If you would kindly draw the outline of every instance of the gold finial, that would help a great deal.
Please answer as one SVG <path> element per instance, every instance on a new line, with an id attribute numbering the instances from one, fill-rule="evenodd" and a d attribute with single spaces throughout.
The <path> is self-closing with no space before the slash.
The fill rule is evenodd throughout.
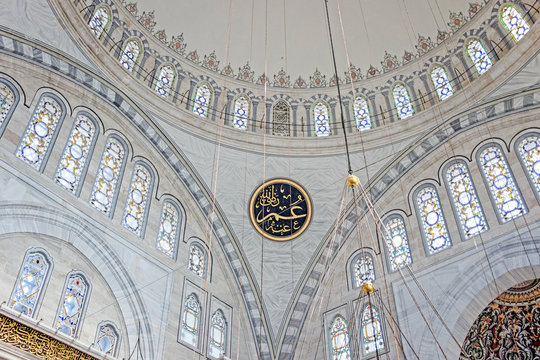
<path id="1" fill-rule="evenodd" d="M 360 182 L 359 178 L 355 175 L 351 174 L 347 177 L 347 185 L 351 187 L 357 186 Z"/>
<path id="2" fill-rule="evenodd" d="M 364 293 L 369 294 L 373 293 L 374 289 L 374 287 L 373 283 L 369 282 L 365 282 L 362 286 L 362 291 L 363 289 Z"/>

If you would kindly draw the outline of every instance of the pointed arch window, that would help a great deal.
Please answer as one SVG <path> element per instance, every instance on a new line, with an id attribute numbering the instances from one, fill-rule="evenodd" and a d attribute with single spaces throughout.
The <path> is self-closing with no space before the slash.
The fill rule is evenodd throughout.
<path id="1" fill-rule="evenodd" d="M 49 146 L 54 139 L 57 133 L 57 128 L 64 115 L 63 107 L 58 100 L 50 96 L 41 96 L 40 101 L 36 107 L 25 132 L 17 149 L 17 156 L 37 170 L 41 170 L 42 165 L 49 152 Z"/>
<path id="2" fill-rule="evenodd" d="M 100 38 L 102 34 L 108 27 L 110 25 L 112 16 L 109 7 L 104 4 L 99 4 L 96 8 L 88 24 L 90 29 L 97 38 Z"/>
<path id="3" fill-rule="evenodd" d="M 80 181 L 88 166 L 88 159 L 96 137 L 96 126 L 94 121 L 84 114 L 79 114 L 76 118 L 61 159 L 56 174 L 55 181 L 64 188 L 76 194 L 79 188 Z"/>
<path id="4" fill-rule="evenodd" d="M 521 162 L 536 193 L 537 197 L 540 197 L 540 135 L 536 134 L 528 134 L 517 143 L 517 151 L 519 154 Z"/>
<path id="5" fill-rule="evenodd" d="M 208 355 L 216 359 L 219 359 L 226 354 L 226 346 L 227 326 L 226 319 L 221 309 L 217 309 L 213 314 L 211 318 L 210 330 L 209 339 L 209 344 Z"/>
<path id="6" fill-rule="evenodd" d="M 438 194 L 434 186 L 428 185 L 421 188 L 417 193 L 415 202 L 420 221 L 420 225 L 428 254 L 434 254 L 451 246 L 451 243 L 446 223 L 440 203 Z"/>
<path id="7" fill-rule="evenodd" d="M 522 39 L 525 34 L 529 31 L 530 27 L 528 23 L 524 19 L 521 13 L 514 4 L 507 4 L 502 6 L 499 13 L 500 21 L 504 26 L 512 35 L 512 36 L 516 42 Z"/>
<path id="8" fill-rule="evenodd" d="M 157 94 L 165 98 L 169 98 L 170 95 L 173 91 L 174 85 L 176 81 L 177 76 L 177 72 L 175 66 L 171 64 L 165 64 L 161 65 L 157 72 L 158 76 L 156 82 L 155 89 L 154 89 Z"/>
<path id="9" fill-rule="evenodd" d="M 197 86 L 195 90 L 195 94 L 193 102 L 193 112 L 197 115 L 201 117 L 207 118 L 213 94 L 213 89 L 208 83 L 202 83 Z"/>
<path id="10" fill-rule="evenodd" d="M 458 220 L 462 234 L 466 239 L 483 232 L 488 229 L 487 223 L 476 192 L 474 185 L 469 173 L 467 166 L 460 161 L 454 162 L 447 168 L 445 176 L 446 183 L 451 197 L 456 217 Z"/>
<path id="11" fill-rule="evenodd" d="M 0 129 L 2 129 L 6 121 L 9 120 L 9 116 L 11 115 L 13 108 L 16 101 L 16 96 L 13 90 L 6 84 L 0 81 Z"/>
<path id="12" fill-rule="evenodd" d="M 248 119 L 250 115 L 251 111 L 251 104 L 250 100 L 247 95 L 241 95 L 237 96 L 234 102 L 234 106 L 233 123 L 234 128 L 242 130 L 247 130 Z"/>
<path id="13" fill-rule="evenodd" d="M 408 239 L 404 222 L 401 216 L 395 215 L 386 220 L 384 224 L 386 229 L 384 234 L 386 242 L 389 261 L 391 271 L 394 271 L 402 267 L 412 263 L 412 259 Z"/>
<path id="14" fill-rule="evenodd" d="M 382 323 L 379 313 L 374 306 L 368 304 L 363 309 L 361 317 L 361 342 L 363 355 L 369 355 L 375 353 L 380 353 L 385 350 L 385 344 Z"/>
<path id="15" fill-rule="evenodd" d="M 192 293 L 186 297 L 184 301 L 184 309 L 182 317 L 181 328 L 181 339 L 185 342 L 195 347 L 198 347 L 198 343 L 200 330 L 200 322 L 201 308 L 199 300 L 195 293 Z"/>
<path id="16" fill-rule="evenodd" d="M 449 79 L 446 69 L 440 65 L 436 64 L 432 66 L 430 75 L 433 84 L 436 90 L 438 98 L 443 101 L 450 97 L 454 94 L 454 89 Z"/>
<path id="17" fill-rule="evenodd" d="M 414 113 L 413 105 L 412 104 L 409 93 L 405 84 L 401 83 L 398 83 L 393 86 L 392 93 L 397 112 L 400 119 L 405 119 L 411 117 Z"/>
<path id="18" fill-rule="evenodd" d="M 42 251 L 28 250 L 24 259 L 15 284 L 10 301 L 9 306 L 18 311 L 30 317 L 35 317 L 37 310 L 42 298 L 43 293 L 43 289 L 48 280 L 52 266 L 52 261 Z"/>
<path id="19" fill-rule="evenodd" d="M 90 284 L 86 278 L 81 273 L 75 273 L 68 276 L 66 282 L 64 289 L 57 316 L 56 327 L 60 332 L 73 337 L 77 336 L 88 300 L 90 287 Z"/>
<path id="20" fill-rule="evenodd" d="M 483 74 L 489 70 L 493 63 L 484 46 L 480 40 L 475 38 L 472 38 L 467 41 L 466 46 L 466 52 L 469 58 L 474 65 L 476 70 L 479 75 Z"/>
<path id="21" fill-rule="evenodd" d="M 148 204 L 148 195 L 151 194 L 152 184 L 153 181 L 151 171 L 146 166 L 139 163 L 134 168 L 125 208 L 122 224 L 126 228 L 132 231 L 139 236 L 142 235 L 146 219 Z"/>
<path id="22" fill-rule="evenodd" d="M 330 121 L 329 108 L 327 104 L 322 101 L 318 101 L 313 105 L 312 110 L 312 114 L 314 125 L 315 132 L 316 136 L 328 136 L 330 133 Z"/>
<path id="23" fill-rule="evenodd" d="M 364 283 L 369 282 L 373 283 L 375 279 L 375 273 L 373 259 L 371 255 L 367 253 L 361 253 L 355 257 L 352 263 L 353 268 L 352 271 L 354 281 L 353 282 L 353 288 L 361 288 Z"/>
<path id="24" fill-rule="evenodd" d="M 97 209 L 107 215 L 112 215 L 113 207 L 117 192 L 118 183 L 124 169 L 126 150 L 121 141 L 115 137 L 108 138 L 101 160 L 96 178 L 90 200 L 90 204 Z"/>
<path id="25" fill-rule="evenodd" d="M 202 246 L 196 243 L 192 243 L 189 248 L 188 269 L 195 273 L 198 276 L 204 278 L 206 269 L 206 253 Z"/>
<path id="26" fill-rule="evenodd" d="M 526 207 L 518 188 L 515 182 L 505 157 L 500 147 L 494 145 L 486 148 L 479 153 L 479 163 L 487 186 L 489 190 L 498 215 L 501 221 L 505 222 L 523 215 L 527 212 Z"/>
<path id="27" fill-rule="evenodd" d="M 166 201 L 163 206 L 160 220 L 160 224 L 156 246 L 158 250 L 159 250 L 169 257 L 174 258 L 176 253 L 177 245 L 177 241 L 179 234 L 181 221 L 181 213 L 175 205 L 170 201 Z"/>
<path id="28" fill-rule="evenodd" d="M 274 103 L 272 110 L 272 127 L 273 135 L 286 136 L 290 136 L 290 130 L 291 114 L 290 107 L 287 101 L 280 99 Z"/>
<path id="29" fill-rule="evenodd" d="M 353 111 L 355 119 L 357 129 L 360 131 L 368 130 L 371 129 L 371 119 L 369 107 L 368 102 L 366 98 L 362 96 L 358 96 L 354 99 L 353 106 Z"/>
<path id="30" fill-rule="evenodd" d="M 127 40 L 122 50 L 122 53 L 120 58 L 120 62 L 125 69 L 129 72 L 132 72 L 134 68 L 138 63 L 140 56 L 142 48 L 141 42 L 136 38 L 132 38 Z"/>
<path id="31" fill-rule="evenodd" d="M 97 350 L 112 357 L 116 357 L 118 352 L 118 346 L 120 338 L 119 332 L 114 324 L 108 322 L 104 322 L 98 325 L 95 342 Z"/>
<path id="32" fill-rule="evenodd" d="M 342 316 L 339 315 L 335 317 L 330 328 L 330 336 L 331 360 L 350 360 L 351 358 L 350 342 L 348 324 Z"/>

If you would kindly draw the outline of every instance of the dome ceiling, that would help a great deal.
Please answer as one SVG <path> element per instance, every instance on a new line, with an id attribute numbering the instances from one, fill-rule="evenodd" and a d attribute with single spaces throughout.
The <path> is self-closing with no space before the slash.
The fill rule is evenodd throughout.
<path id="1" fill-rule="evenodd" d="M 319 87 L 331 85 L 333 73 L 324 4 L 323 0 L 268 1 L 267 12 L 265 1 L 243 0 L 221 1 L 205 0 L 192 1 L 164 0 L 140 0 L 136 2 L 124 2 L 125 6 L 153 35 L 173 48 L 183 57 L 211 70 L 248 81 L 261 83 L 266 59 L 270 85 L 285 87 Z M 466 0 L 340 0 L 341 15 L 350 61 L 360 78 L 391 70 L 428 51 L 458 29 L 480 10 L 483 3 L 471 3 Z M 347 66 L 345 47 L 341 29 L 337 0 L 329 0 L 329 7 L 340 77 L 344 77 Z"/>

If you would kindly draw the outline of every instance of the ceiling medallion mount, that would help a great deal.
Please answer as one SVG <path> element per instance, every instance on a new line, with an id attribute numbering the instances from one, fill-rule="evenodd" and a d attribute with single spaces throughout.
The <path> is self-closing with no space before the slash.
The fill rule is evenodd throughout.
<path id="1" fill-rule="evenodd" d="M 263 183 L 252 193 L 249 209 L 250 218 L 253 225 L 260 234 L 269 239 L 277 241 L 285 241 L 294 239 L 303 233 L 309 225 L 312 214 L 312 208 L 311 201 L 306 191 L 298 184 L 288 179 L 278 178 Z"/>

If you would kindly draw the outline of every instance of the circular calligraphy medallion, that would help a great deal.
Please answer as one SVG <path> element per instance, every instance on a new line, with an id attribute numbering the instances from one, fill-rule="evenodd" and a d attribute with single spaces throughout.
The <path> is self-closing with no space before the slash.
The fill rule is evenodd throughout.
<path id="1" fill-rule="evenodd" d="M 312 210 L 311 201 L 306 191 L 298 184 L 290 180 L 277 178 L 266 182 L 259 186 L 254 192 L 251 198 L 249 209 L 251 222 L 257 231 L 266 238 L 277 241 L 285 241 L 294 239 L 304 232 L 310 222 L 312 214 Z"/>

